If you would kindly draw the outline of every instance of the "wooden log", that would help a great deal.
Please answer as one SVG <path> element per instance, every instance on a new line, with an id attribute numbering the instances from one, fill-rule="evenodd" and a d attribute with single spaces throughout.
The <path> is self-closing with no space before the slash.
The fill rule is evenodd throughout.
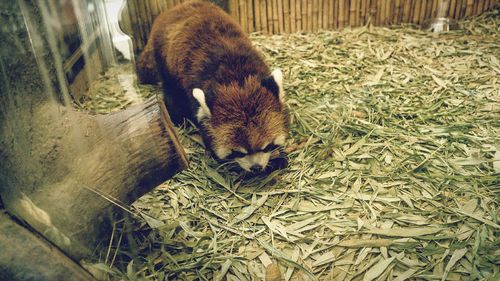
<path id="1" fill-rule="evenodd" d="M 0 249 L 2 249 L 0 256 L 0 280 L 18 281 L 25 280 L 33 280 L 44 281 L 61 280 L 76 281 L 95 280 L 90 274 L 72 260 L 66 256 L 58 249 L 48 243 L 48 242 L 34 234 L 14 221 L 5 213 L 0 213 Z"/>
<path id="2" fill-rule="evenodd" d="M 290 0 L 290 31 L 291 33 L 295 33 L 297 30 L 297 24 L 296 11 L 297 11 L 296 7 L 297 5 L 296 0 Z"/>

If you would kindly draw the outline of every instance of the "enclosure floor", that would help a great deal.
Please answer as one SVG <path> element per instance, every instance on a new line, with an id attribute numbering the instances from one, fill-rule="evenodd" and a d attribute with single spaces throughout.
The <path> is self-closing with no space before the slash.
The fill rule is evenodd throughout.
<path id="1" fill-rule="evenodd" d="M 119 244 L 122 233 L 117 229 L 110 250 L 136 257 L 128 269 L 117 260 L 110 266 L 110 259 L 95 267 L 112 266 L 114 275 L 151 280 L 263 280 L 267 263 L 278 262 L 285 280 L 481 280 L 498 278 L 500 258 L 499 217 L 500 167 L 500 44 L 499 16 L 490 15 L 460 23 L 461 30 L 439 35 L 431 35 L 408 27 L 359 29 L 271 37 L 252 35 L 253 42 L 265 55 L 270 65 L 283 69 L 288 104 L 291 114 L 291 135 L 287 149 L 290 153 L 290 167 L 268 177 L 242 181 L 242 175 L 230 172 L 226 166 L 220 166 L 202 149 L 195 129 L 189 126 L 178 130 L 190 160 L 190 169 L 179 174 L 136 202 L 133 209 L 142 219 L 134 231 L 135 243 Z M 131 75 L 132 68 L 128 65 L 115 68 L 92 86 L 90 99 L 81 106 L 101 112 L 122 108 L 141 99 L 129 97 L 132 90 L 116 86 L 118 74 Z M 138 97 L 161 92 L 159 87 L 138 86 Z"/>

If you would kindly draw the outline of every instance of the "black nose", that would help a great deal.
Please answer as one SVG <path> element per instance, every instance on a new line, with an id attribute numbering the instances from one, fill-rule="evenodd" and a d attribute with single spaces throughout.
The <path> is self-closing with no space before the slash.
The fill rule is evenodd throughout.
<path id="1" fill-rule="evenodd" d="M 264 168 L 260 165 L 258 164 L 254 164 L 256 165 L 251 166 L 251 168 L 250 168 L 253 173 L 256 173 L 262 171 L 262 168 Z"/>

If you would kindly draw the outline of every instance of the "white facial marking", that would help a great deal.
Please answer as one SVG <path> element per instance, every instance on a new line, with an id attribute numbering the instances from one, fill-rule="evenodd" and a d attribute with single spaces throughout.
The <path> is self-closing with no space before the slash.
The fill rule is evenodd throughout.
<path id="1" fill-rule="evenodd" d="M 274 144 L 282 146 L 285 144 L 286 139 L 286 135 L 282 135 L 278 136 L 274 141 Z"/>
<path id="2" fill-rule="evenodd" d="M 209 118 L 211 117 L 211 113 L 206 103 L 205 96 L 204 92 L 200 89 L 199 88 L 195 88 L 192 93 L 194 98 L 199 102 L 200 106 L 196 115 L 198 121 L 200 121 L 205 118 Z"/>
<path id="3" fill-rule="evenodd" d="M 236 158 L 235 160 L 243 169 L 247 171 L 251 171 L 251 167 L 254 165 L 260 165 L 264 169 L 267 165 L 271 154 L 270 152 L 266 153 L 262 152 L 258 152 L 253 154 L 245 156 L 246 157 L 240 158 Z"/>
<path id="4" fill-rule="evenodd" d="M 271 74 L 273 77 L 273 78 L 278 86 L 279 90 L 279 101 L 282 103 L 284 103 L 284 97 L 285 95 L 283 85 L 283 75 L 281 70 L 279 69 L 274 69 Z"/>
<path id="5" fill-rule="evenodd" d="M 231 155 L 231 150 L 227 148 L 221 147 L 219 148 L 214 149 L 214 151 L 216 155 L 219 159 L 223 159 L 226 158 L 230 153 Z"/>

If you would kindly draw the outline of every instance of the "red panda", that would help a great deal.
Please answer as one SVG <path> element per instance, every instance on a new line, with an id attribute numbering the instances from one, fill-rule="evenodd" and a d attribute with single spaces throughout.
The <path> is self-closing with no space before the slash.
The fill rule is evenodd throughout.
<path id="1" fill-rule="evenodd" d="M 206 147 L 219 159 L 233 161 L 246 171 L 257 172 L 264 170 L 269 166 L 271 153 L 285 144 L 289 128 L 288 112 L 286 107 L 281 70 L 277 69 L 271 72 L 263 58 L 252 45 L 249 38 L 232 18 L 216 5 L 202 1 L 190 1 L 177 6 L 160 14 L 155 20 L 147 43 L 137 62 L 137 71 L 140 81 L 144 83 L 155 83 L 160 79 L 163 85 L 165 103 L 173 121 L 178 124 L 187 118 L 199 126 Z"/>

